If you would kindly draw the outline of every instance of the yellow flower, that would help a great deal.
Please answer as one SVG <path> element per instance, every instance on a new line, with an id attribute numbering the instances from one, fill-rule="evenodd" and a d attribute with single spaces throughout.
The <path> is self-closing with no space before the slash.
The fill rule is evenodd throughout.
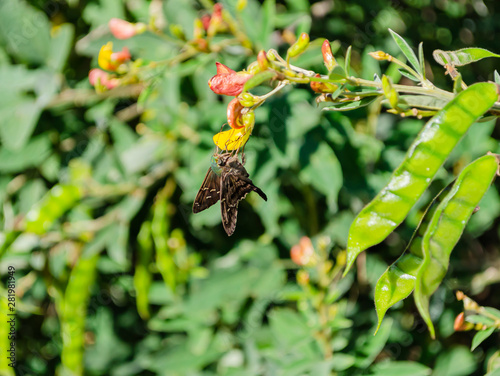
<path id="1" fill-rule="evenodd" d="M 98 57 L 98 63 L 101 68 L 105 70 L 111 71 L 115 71 L 120 65 L 126 61 L 130 60 L 131 56 L 129 51 L 127 47 L 123 47 L 122 51 L 117 52 L 113 52 L 113 42 L 109 42 L 101 47 Z"/>
<path id="2" fill-rule="evenodd" d="M 234 150 L 239 149 L 245 145 L 249 138 L 251 134 L 254 127 L 255 119 L 253 111 L 242 115 L 241 119 L 244 126 L 240 128 L 236 129 L 232 128 L 229 130 L 221 132 L 217 134 L 213 137 L 214 142 L 220 149 L 230 151 Z"/>

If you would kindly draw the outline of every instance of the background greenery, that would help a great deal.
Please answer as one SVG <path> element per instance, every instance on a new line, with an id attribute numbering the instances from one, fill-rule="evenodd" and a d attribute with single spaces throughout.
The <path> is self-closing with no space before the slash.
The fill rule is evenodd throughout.
<path id="1" fill-rule="evenodd" d="M 128 45 L 135 59 L 164 60 L 178 55 L 178 46 L 149 32 L 125 41 L 115 40 L 106 27 L 111 17 L 149 23 L 151 12 L 158 23 L 163 19 L 167 36 L 170 24 L 180 25 L 191 39 L 194 19 L 210 9 L 210 2 L 129 0 L 83 1 L 5 1 L 0 2 L 0 188 L 2 236 L 1 271 L 5 277 L 8 264 L 16 266 L 18 375 L 84 374 L 89 375 L 375 375 L 482 375 L 498 346 L 498 334 L 492 336 L 473 352 L 468 351 L 473 332 L 453 333 L 453 320 L 463 307 L 454 297 L 455 289 L 462 289 L 482 305 L 500 307 L 500 295 L 494 293 L 500 281 L 498 184 L 490 189 L 451 258 L 450 273 L 431 301 L 431 313 L 437 325 L 437 340 L 432 341 L 411 300 L 392 309 L 376 337 L 372 336 L 377 317 L 373 307 L 373 289 L 378 278 L 403 250 L 431 193 L 427 193 L 400 229 L 357 261 L 357 270 L 341 280 L 321 281 L 321 266 L 330 262 L 341 269 L 349 224 L 360 210 L 384 185 L 425 121 L 399 118 L 375 106 L 346 113 L 321 113 L 309 88 L 299 86 L 274 97 L 256 111 L 257 125 L 245 150 L 250 178 L 269 196 L 266 203 L 251 193 L 241 205 L 236 233 L 228 239 L 222 228 L 218 205 L 199 214 L 191 214 L 191 205 L 207 170 L 213 148 L 212 137 L 224 123 L 228 99 L 215 95 L 206 84 L 219 61 L 236 70 L 244 69 L 261 49 L 286 50 L 282 29 L 337 41 L 339 61 L 348 46 L 353 45 L 352 65 L 360 76 L 370 78 L 387 68 L 366 55 L 375 50 L 399 53 L 387 29 L 392 28 L 415 46 L 422 41 L 435 84 L 450 89 L 451 81 L 430 58 L 433 49 L 451 50 L 474 45 L 499 53 L 497 4 L 494 0 L 321 1 L 249 1 L 238 21 L 252 43 L 253 55 L 235 45 L 219 53 L 201 53 L 188 60 L 155 72 L 154 88 L 142 107 L 135 104 L 140 88 L 134 85 L 98 96 L 88 82 L 87 71 L 97 66 L 98 50 L 111 39 L 117 49 Z M 430 191 L 435 194 L 467 164 L 488 151 L 499 153 L 499 128 L 491 122 L 474 125 L 440 172 Z M 311 237 L 318 253 L 318 265 L 307 268 L 309 283 L 289 259 L 289 250 L 304 234 Z M 467 83 L 492 79 L 497 60 L 487 59 L 460 71 Z M 323 71 L 320 44 L 314 44 L 296 65 Z M 235 13 L 234 2 L 227 1 L 224 8 Z M 12 374 L 1 358 L 2 372 Z M 390 73 L 396 83 L 400 78 L 397 72 Z"/>

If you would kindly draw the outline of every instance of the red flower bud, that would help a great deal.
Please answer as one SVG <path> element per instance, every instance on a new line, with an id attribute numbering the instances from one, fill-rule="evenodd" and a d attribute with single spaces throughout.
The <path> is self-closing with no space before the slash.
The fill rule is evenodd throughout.
<path id="1" fill-rule="evenodd" d="M 455 318 L 454 325 L 454 330 L 457 331 L 466 331 L 471 330 L 474 326 L 474 324 L 465 321 L 465 316 L 464 312 L 462 312 Z"/>
<path id="2" fill-rule="evenodd" d="M 231 96 L 236 96 L 241 93 L 246 82 L 252 75 L 247 73 L 236 72 L 226 66 L 222 64 L 217 62 L 217 74 L 210 79 L 208 83 L 211 90 L 218 94 L 226 95 Z"/>
<path id="3" fill-rule="evenodd" d="M 201 21 L 204 29 L 206 32 L 208 29 L 210 24 L 211 16 L 207 14 L 206 14 L 201 17 Z"/>
<path id="4" fill-rule="evenodd" d="M 330 44 L 328 40 L 323 41 L 322 49 L 322 53 L 324 61 L 326 67 L 330 72 L 337 64 L 337 63 L 333 55 Z"/>

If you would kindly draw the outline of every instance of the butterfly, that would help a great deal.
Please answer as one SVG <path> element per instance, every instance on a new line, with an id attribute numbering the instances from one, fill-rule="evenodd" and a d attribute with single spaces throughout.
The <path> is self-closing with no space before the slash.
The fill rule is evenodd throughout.
<path id="1" fill-rule="evenodd" d="M 249 192 L 255 191 L 267 202 L 267 197 L 262 190 L 254 185 L 242 163 L 239 161 L 237 156 L 230 153 L 213 154 L 210 167 L 198 192 L 193 205 L 193 213 L 198 213 L 208 208 L 220 200 L 221 202 L 221 212 L 223 227 L 229 237 L 233 234 L 236 226 L 238 207 L 239 201 L 243 200 Z"/>

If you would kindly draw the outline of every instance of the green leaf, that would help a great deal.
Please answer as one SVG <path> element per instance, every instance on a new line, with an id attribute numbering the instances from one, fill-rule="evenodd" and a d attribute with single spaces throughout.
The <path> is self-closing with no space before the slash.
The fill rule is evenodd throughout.
<path id="1" fill-rule="evenodd" d="M 10 93 L 0 97 L 0 116 L 3 120 L 0 129 L 0 136 L 3 146 L 12 150 L 17 150 L 23 147 L 28 141 L 36 126 L 39 117 L 45 105 L 48 104 L 57 90 L 59 84 L 56 75 L 49 71 L 40 69 L 36 70 L 29 70 L 21 66 L 0 66 L 0 91 Z"/>
<path id="2" fill-rule="evenodd" d="M 403 76 L 404 76 L 409 79 L 415 82 L 420 82 L 420 79 L 409 73 L 405 70 L 401 69 L 398 69 L 399 73 Z"/>
<path id="3" fill-rule="evenodd" d="M 329 79 L 334 81 L 334 83 L 344 83 L 346 79 L 347 75 L 346 71 L 339 65 L 337 64 L 329 74 Z"/>
<path id="4" fill-rule="evenodd" d="M 419 57 L 420 71 L 424 80 L 426 79 L 425 62 L 423 48 L 423 43 L 422 41 L 419 45 L 418 50 Z"/>
<path id="5" fill-rule="evenodd" d="M 474 314 L 476 315 L 467 315 L 465 319 L 465 321 L 475 324 L 479 324 L 489 326 L 496 324 L 494 320 L 488 317 L 478 314 Z"/>
<path id="6" fill-rule="evenodd" d="M 483 330 L 477 332 L 472 340 L 471 351 L 473 351 L 485 340 L 492 335 L 495 330 L 495 327 L 490 327 L 490 328 Z"/>
<path id="7" fill-rule="evenodd" d="M 356 364 L 356 367 L 361 368 L 367 368 L 375 360 L 377 356 L 382 350 L 386 344 L 389 338 L 391 331 L 393 321 L 389 319 L 382 323 L 378 332 L 377 335 L 373 336 L 370 335 L 365 341 L 365 342 L 357 346 L 357 349 L 360 354 L 358 357 Z"/>
<path id="8" fill-rule="evenodd" d="M 310 161 L 300 172 L 300 177 L 303 182 L 307 183 L 326 196 L 329 209 L 333 212 L 337 212 L 337 204 L 338 194 L 343 184 L 342 169 L 336 156 L 330 146 L 323 142 L 315 152 L 310 157 Z"/>
<path id="9" fill-rule="evenodd" d="M 251 89 L 271 79 L 275 76 L 276 73 L 272 71 L 265 71 L 257 74 L 252 77 L 247 81 L 246 82 L 243 89 L 243 92 L 246 92 Z"/>
<path id="10" fill-rule="evenodd" d="M 346 77 L 349 77 L 350 75 L 350 64 L 351 60 L 352 46 L 349 46 L 346 52 L 345 61 L 345 73 Z"/>
<path id="11" fill-rule="evenodd" d="M 491 315 L 495 316 L 497 320 L 500 320 L 500 310 L 497 309 L 492 307 L 483 307 L 485 311 L 489 313 Z"/>
<path id="12" fill-rule="evenodd" d="M 406 361 L 383 361 L 376 364 L 370 370 L 374 373 L 370 373 L 371 376 L 398 376 L 402 375 L 409 376 L 425 376 L 431 374 L 432 370 L 424 365 L 416 362 Z"/>
<path id="13" fill-rule="evenodd" d="M 440 354 L 436 360 L 436 364 L 433 371 L 432 376 L 468 376 L 472 374 L 476 368 L 476 362 L 473 355 L 470 352 L 465 346 L 458 346 Z"/>
<path id="14" fill-rule="evenodd" d="M 0 39 L 4 40 L 8 51 L 17 59 L 21 62 L 29 64 L 43 64 L 47 59 L 50 49 L 50 24 L 44 12 L 35 8 L 24 1 L 0 1 Z"/>
<path id="15" fill-rule="evenodd" d="M 500 75 L 496 69 L 494 72 L 494 79 L 495 83 L 500 85 Z"/>
<path id="16" fill-rule="evenodd" d="M 500 57 L 500 55 L 491 52 L 485 49 L 479 48 L 466 48 L 454 51 L 434 50 L 433 56 L 437 63 L 443 66 L 449 64 L 453 66 L 462 66 L 479 61 L 479 60 L 490 57 Z"/>
<path id="17" fill-rule="evenodd" d="M 411 146 L 404 160 L 394 172 L 388 184 L 358 215 L 352 224 L 349 233 L 347 254 L 347 265 L 344 275 L 349 271 L 358 255 L 368 248 L 383 241 L 404 219 L 408 213 L 427 188 L 439 169 L 460 139 L 474 122 L 495 103 L 498 97 L 496 90 L 496 85 L 489 83 L 477 83 L 459 94 L 428 122 Z"/>
<path id="18" fill-rule="evenodd" d="M 65 64 L 70 52 L 73 45 L 74 33 L 74 25 L 66 23 L 55 28 L 52 34 L 51 42 L 50 47 L 50 51 L 46 61 L 47 66 L 57 71 L 61 71 Z"/>
<path id="19" fill-rule="evenodd" d="M 417 73 L 422 74 L 421 67 L 420 69 L 420 64 L 417 57 L 412 49 L 409 45 L 400 35 L 393 31 L 394 30 L 388 29 L 391 34 L 394 40 L 409 62 L 417 72 Z"/>
<path id="20" fill-rule="evenodd" d="M 447 100 L 435 97 L 426 96 L 422 95 L 402 95 L 398 98 L 400 99 L 399 103 L 406 105 L 410 107 L 417 107 L 422 109 L 435 110 L 441 110 L 448 102 Z"/>
<path id="21" fill-rule="evenodd" d="M 270 328 L 276 338 L 277 342 L 286 346 L 296 346 L 301 343 L 313 341 L 311 336 L 313 328 L 309 326 L 303 317 L 298 313 L 286 308 L 279 308 L 273 310 L 269 316 L 270 324 Z"/>
<path id="22" fill-rule="evenodd" d="M 38 166 L 42 163 L 49 157 L 51 150 L 51 144 L 47 135 L 41 135 L 32 138 L 23 148 L 16 150 L 10 150 L 4 147 L 0 147 L 0 172 L 5 173 L 12 173 L 21 171 L 28 168 Z"/>
<path id="23" fill-rule="evenodd" d="M 415 302 L 422 317 L 427 324 L 433 338 L 435 334 L 429 311 L 429 298 L 437 289 L 448 270 L 449 258 L 454 247 L 460 238 L 468 221 L 492 182 L 499 167 L 497 158 L 493 155 L 486 155 L 469 164 L 460 174 L 450 191 L 439 205 L 433 215 L 422 240 L 423 261 L 418 272 L 415 289 Z"/>

